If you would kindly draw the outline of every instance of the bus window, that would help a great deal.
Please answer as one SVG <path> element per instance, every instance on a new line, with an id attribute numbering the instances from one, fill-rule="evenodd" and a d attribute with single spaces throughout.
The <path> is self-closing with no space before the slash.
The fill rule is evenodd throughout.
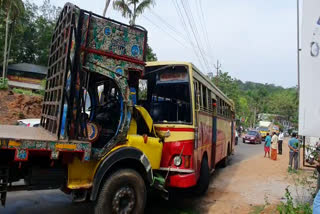
<path id="1" fill-rule="evenodd" d="M 200 109 L 199 98 L 198 81 L 197 83 L 197 81 L 194 81 L 193 85 L 194 83 L 194 92 L 195 106 L 196 110 L 199 110 Z"/>
<path id="2" fill-rule="evenodd" d="M 203 84 L 202 86 L 202 96 L 203 102 L 202 100 L 203 105 L 203 109 L 204 107 L 206 110 L 207 106 L 207 90 L 205 86 Z"/>

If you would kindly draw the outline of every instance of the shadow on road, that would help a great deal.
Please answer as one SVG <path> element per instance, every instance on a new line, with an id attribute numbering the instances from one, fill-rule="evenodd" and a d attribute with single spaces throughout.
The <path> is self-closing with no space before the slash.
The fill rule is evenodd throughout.
<path id="1" fill-rule="evenodd" d="M 171 193 L 172 198 L 168 201 L 160 197 L 159 194 L 151 193 L 148 197 L 145 213 L 153 213 L 158 214 L 163 213 L 174 214 L 183 212 L 184 213 L 200 213 L 208 211 L 208 208 L 213 205 L 219 200 L 223 200 L 221 194 L 228 185 L 235 172 L 239 170 L 237 165 L 242 161 L 249 159 L 255 155 L 263 153 L 263 145 L 252 145 L 244 144 L 239 139 L 239 144 L 235 148 L 235 153 L 230 161 L 230 165 L 225 168 L 218 168 L 211 177 L 209 189 L 206 195 L 201 197 L 195 195 L 189 190 L 180 191 L 174 190 Z M 47 190 L 43 191 L 31 191 L 13 192 L 8 194 L 7 203 L 5 208 L 0 207 L 0 213 L 7 214 L 82 214 L 93 213 L 93 205 L 90 203 L 72 203 L 70 197 L 57 190 Z M 215 183 L 216 179 L 223 179 L 223 184 L 217 187 Z M 228 172 L 228 177 L 221 177 L 226 172 Z"/>

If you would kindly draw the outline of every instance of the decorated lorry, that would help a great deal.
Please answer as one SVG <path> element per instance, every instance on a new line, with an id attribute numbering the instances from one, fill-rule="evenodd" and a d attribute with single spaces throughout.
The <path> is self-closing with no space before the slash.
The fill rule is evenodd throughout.
<path id="1" fill-rule="evenodd" d="M 81 9 L 74 5 L 67 3 L 62 10 L 53 35 L 49 58 L 47 78 L 41 118 L 41 126 L 37 128 L 5 125 L 0 125 L 0 191 L 1 201 L 4 206 L 8 191 L 60 188 L 64 193 L 71 194 L 74 201 L 95 201 L 95 213 L 142 213 L 145 205 L 147 189 L 152 186 L 165 191 L 154 175 L 152 170 L 159 169 L 162 152 L 162 139 L 156 135 L 151 117 L 143 107 L 136 105 L 136 91 L 138 91 L 139 79 L 144 72 L 147 31 L 141 27 L 129 26 Z M 23 186 L 13 184 L 21 179 L 25 181 Z"/>

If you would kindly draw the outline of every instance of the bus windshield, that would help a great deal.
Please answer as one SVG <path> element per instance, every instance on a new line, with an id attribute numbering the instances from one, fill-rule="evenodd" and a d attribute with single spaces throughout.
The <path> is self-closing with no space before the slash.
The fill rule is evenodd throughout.
<path id="1" fill-rule="evenodd" d="M 149 112 L 155 123 L 191 123 L 191 101 L 189 81 L 188 71 L 186 66 L 166 66 L 161 69 L 161 66 L 153 66 L 151 67 L 147 67 L 146 74 L 145 76 L 148 81 L 147 94 L 147 108 Z"/>

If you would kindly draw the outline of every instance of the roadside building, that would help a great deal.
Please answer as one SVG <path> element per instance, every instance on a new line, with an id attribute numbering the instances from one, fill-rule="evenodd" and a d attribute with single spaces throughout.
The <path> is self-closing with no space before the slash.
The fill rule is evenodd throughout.
<path id="1" fill-rule="evenodd" d="M 41 80 L 45 79 L 47 74 L 47 67 L 33 64 L 23 63 L 19 63 L 17 64 L 12 64 L 8 66 L 7 77 L 9 81 L 8 83 L 10 87 L 16 87 L 34 90 L 38 90 L 41 89 Z"/>

